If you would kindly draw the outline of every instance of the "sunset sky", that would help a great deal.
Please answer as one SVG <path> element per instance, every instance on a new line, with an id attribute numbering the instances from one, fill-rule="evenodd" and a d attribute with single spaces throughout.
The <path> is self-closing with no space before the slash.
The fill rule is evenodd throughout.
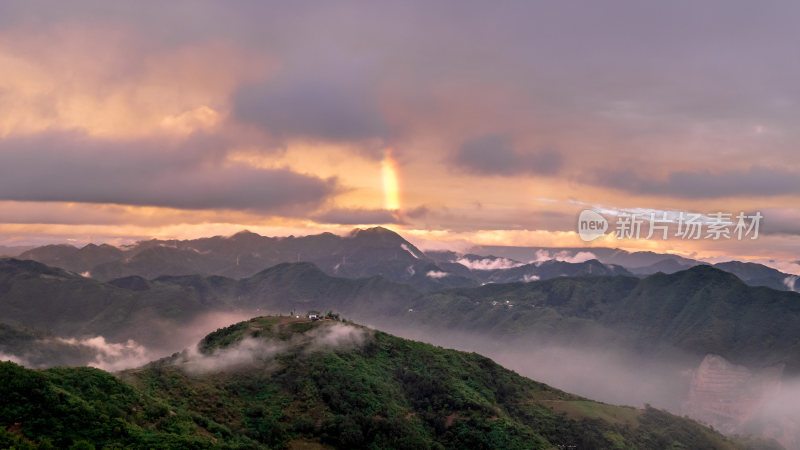
<path id="1" fill-rule="evenodd" d="M 5 1 L 0 4 L 0 245 L 29 245 L 56 242 L 121 244 L 149 237 L 182 238 L 232 234 L 244 228 L 266 235 L 344 233 L 358 226 L 385 225 L 425 247 L 483 244 L 554 246 L 601 245 L 674 252 L 697 257 L 775 259 L 786 271 L 799 271 L 800 243 L 800 2 L 689 1 L 649 2 L 633 1 L 519 2 L 213 2 Z M 764 219 L 758 240 L 580 241 L 576 232 L 577 216 L 584 207 L 612 211 L 762 212 Z"/>

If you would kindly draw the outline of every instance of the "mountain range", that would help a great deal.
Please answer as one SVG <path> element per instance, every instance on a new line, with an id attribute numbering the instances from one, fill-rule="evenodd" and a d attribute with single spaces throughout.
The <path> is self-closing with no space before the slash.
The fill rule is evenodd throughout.
<path id="1" fill-rule="evenodd" d="M 263 312 L 304 314 L 307 310 L 333 311 L 396 333 L 438 344 L 493 355 L 498 361 L 525 374 L 588 395 L 616 403 L 637 404 L 647 397 L 660 406 L 679 412 L 692 380 L 680 374 L 702 367 L 701 362 L 709 353 L 753 369 L 781 366 L 778 379 L 796 377 L 800 361 L 798 322 L 800 294 L 748 286 L 727 272 L 704 265 L 670 275 L 561 277 L 543 281 L 507 283 L 427 292 L 377 276 L 359 279 L 331 277 L 310 263 L 284 263 L 239 280 L 218 276 L 164 276 L 149 280 L 135 276 L 103 282 L 30 261 L 7 259 L 0 263 L 0 299 L 6 333 L 0 333 L 0 355 L 34 368 L 55 364 L 92 365 L 112 370 L 131 367 L 187 347 L 205 331 L 236 318 Z M 714 424 L 738 431 L 753 429 L 761 433 L 765 428 L 748 420 L 735 426 L 720 418 Z M 738 410 L 749 411 L 759 417 L 760 402 L 737 405 Z M 582 371 L 582 367 L 599 367 L 604 364 L 610 375 Z M 637 367 L 638 375 L 620 384 L 630 367 Z M 628 387 L 623 393 L 607 391 L 609 386 Z M 605 355 L 605 360 L 594 360 L 594 355 Z M 787 433 L 795 437 L 793 424 Z"/>
<path id="2" fill-rule="evenodd" d="M 645 276 L 660 272 L 669 274 L 705 263 L 675 255 L 640 252 L 629 253 L 623 250 L 606 248 L 567 249 L 527 247 L 474 247 L 471 253 L 462 254 L 446 251 L 423 252 L 395 232 L 380 227 L 361 230 L 357 229 L 345 237 L 328 233 L 299 237 L 267 237 L 246 231 L 227 237 L 216 237 L 182 241 L 174 240 L 151 240 L 120 248 L 105 244 L 101 245 L 90 244 L 80 248 L 69 245 L 51 245 L 30 249 L 20 254 L 18 258 L 33 260 L 92 278 L 105 281 L 136 275 L 149 280 L 164 275 L 217 275 L 234 278 L 249 277 L 269 267 L 286 262 L 311 262 L 331 276 L 356 278 L 380 275 L 389 280 L 410 284 L 419 290 L 430 292 L 446 288 L 479 286 L 483 284 L 541 280 L 564 276 L 601 275 L 630 275 Z M 797 277 L 756 263 L 726 262 L 714 266 L 736 275 L 748 284 L 782 290 L 794 290 Z"/>
<path id="3" fill-rule="evenodd" d="M 428 293 L 378 276 L 356 279 L 329 276 L 310 263 L 282 263 L 240 280 L 218 276 L 163 276 L 150 280 L 132 276 L 104 283 L 31 261 L 0 259 L 0 306 L 6 323 L 73 337 L 101 335 L 116 341 L 132 339 L 147 346 L 170 340 L 175 330 L 205 314 L 222 312 L 335 310 L 355 319 L 438 330 L 467 331 L 505 338 L 534 337 L 541 340 L 573 339 L 589 334 L 595 342 L 599 333 L 612 342 L 625 343 L 645 353 L 674 348 L 700 358 L 712 352 L 740 364 L 756 366 L 784 363 L 788 374 L 800 373 L 800 328 L 793 326 L 800 321 L 800 294 L 749 286 L 731 274 L 703 264 L 675 274 L 657 274 L 642 278 L 623 276 L 560 277 L 536 282 L 494 283 L 479 287 L 450 289 Z M 152 324 L 171 323 L 171 327 L 157 327 Z"/>
<path id="4" fill-rule="evenodd" d="M 758 264 L 737 262 L 708 264 L 671 255 L 598 249 L 565 253 L 560 249 L 537 249 L 529 261 L 510 258 L 522 248 L 491 248 L 492 254 L 437 251 L 423 252 L 389 229 L 357 230 L 343 237 L 328 234 L 295 238 L 269 238 L 245 232 L 232 236 L 184 241 L 148 241 L 122 248 L 105 245 L 39 247 L 16 258 L 0 259 L 0 360 L 8 359 L 34 369 L 60 365 L 90 365 L 112 371 L 134 367 L 188 348 L 213 329 L 260 314 L 284 314 L 299 319 L 308 311 L 330 311 L 403 337 L 485 354 L 519 373 L 583 396 L 612 403 L 640 405 L 646 402 L 703 420 L 729 433 L 746 433 L 776 438 L 788 449 L 800 443 L 800 425 L 765 412 L 776 386 L 792 399 L 792 384 L 800 372 L 800 294 L 792 291 L 792 276 Z"/>

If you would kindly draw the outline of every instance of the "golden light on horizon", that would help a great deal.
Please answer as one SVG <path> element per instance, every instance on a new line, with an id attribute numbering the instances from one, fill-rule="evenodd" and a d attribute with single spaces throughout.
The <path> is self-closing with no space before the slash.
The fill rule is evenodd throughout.
<path id="1" fill-rule="evenodd" d="M 384 207 L 388 210 L 400 210 L 398 171 L 397 164 L 392 155 L 392 149 L 390 148 L 385 151 L 384 159 L 382 161 L 382 172 L 384 195 Z"/>

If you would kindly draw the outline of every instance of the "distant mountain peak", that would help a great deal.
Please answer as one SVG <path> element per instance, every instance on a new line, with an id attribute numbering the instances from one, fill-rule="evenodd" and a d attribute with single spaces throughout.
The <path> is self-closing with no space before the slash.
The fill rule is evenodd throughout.
<path id="1" fill-rule="evenodd" d="M 350 232 L 350 237 L 363 236 L 391 236 L 393 235 L 402 238 L 400 235 L 393 231 L 386 228 L 379 226 L 375 226 L 377 227 L 365 228 L 366 229 L 356 228 Z"/>
<path id="2" fill-rule="evenodd" d="M 311 262 L 304 262 L 284 262 L 267 268 L 257 273 L 254 277 L 278 274 L 292 274 L 297 275 L 302 273 L 305 274 L 311 274 L 319 276 L 327 276 L 317 265 Z"/>
<path id="3" fill-rule="evenodd" d="M 714 281 L 724 281 L 734 283 L 743 283 L 741 279 L 734 274 L 706 264 L 702 264 L 691 267 L 685 270 L 676 272 L 670 276 L 678 278 L 702 278 L 703 280 Z"/>
<path id="4" fill-rule="evenodd" d="M 232 235 L 231 238 L 236 238 L 257 237 L 262 237 L 262 236 L 256 233 L 249 231 L 251 230 L 244 229 Z"/>
<path id="5" fill-rule="evenodd" d="M 735 270 L 747 270 L 756 271 L 762 274 L 782 274 L 778 270 L 762 264 L 750 262 L 734 261 L 730 261 L 714 264 L 714 267 L 734 273 Z"/>
<path id="6" fill-rule="evenodd" d="M 150 289 L 151 287 L 150 283 L 142 277 L 135 275 L 126 277 L 120 278 L 109 281 L 108 284 L 124 289 L 136 291 L 144 291 Z"/>
<path id="7" fill-rule="evenodd" d="M 378 226 L 378 227 L 363 229 L 356 228 L 347 236 L 351 239 L 368 242 L 376 242 L 398 244 L 405 243 L 411 245 L 399 234 L 386 228 Z"/>
<path id="8" fill-rule="evenodd" d="M 709 265 L 705 264 L 701 264 L 687 269 L 685 272 L 694 273 L 713 273 L 726 274 L 727 272 Z"/>
<path id="9" fill-rule="evenodd" d="M 73 275 L 62 269 L 45 265 L 33 260 L 24 260 L 13 258 L 2 258 L 0 261 L 0 273 L 24 273 L 40 275 L 48 275 L 66 278 L 77 277 L 77 275 Z"/>

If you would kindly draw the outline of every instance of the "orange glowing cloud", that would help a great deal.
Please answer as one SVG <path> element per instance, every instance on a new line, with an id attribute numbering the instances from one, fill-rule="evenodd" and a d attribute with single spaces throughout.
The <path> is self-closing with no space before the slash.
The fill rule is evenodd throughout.
<path id="1" fill-rule="evenodd" d="M 199 131 L 207 131 L 217 125 L 227 113 L 228 96 L 233 87 L 249 76 L 264 76 L 264 65 L 246 56 L 243 51 L 224 44 L 212 43 L 167 47 L 140 55 L 147 39 L 128 30 L 97 26 L 61 25 L 48 30 L 33 33 L 23 27 L 0 31 L 0 90 L 7 93 L 4 100 L 14 107 L 0 109 L 0 136 L 35 133 L 50 130 L 80 130 L 91 136 L 116 137 L 138 137 L 159 134 L 187 134 Z"/>

